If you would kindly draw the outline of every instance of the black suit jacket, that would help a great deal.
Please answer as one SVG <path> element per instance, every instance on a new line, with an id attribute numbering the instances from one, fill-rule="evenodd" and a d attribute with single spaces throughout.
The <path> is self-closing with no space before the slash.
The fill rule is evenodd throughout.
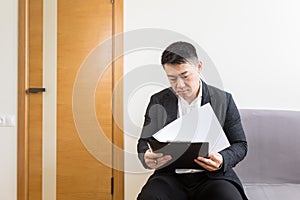
<path id="1" fill-rule="evenodd" d="M 206 171 L 207 176 L 213 179 L 225 179 L 235 184 L 243 196 L 244 199 L 247 199 L 240 181 L 232 168 L 242 160 L 246 156 L 247 150 L 247 144 L 239 113 L 231 94 L 224 92 L 227 103 L 227 107 L 223 129 L 230 143 L 231 146 L 219 152 L 223 157 L 223 164 L 221 169 L 213 172 Z M 167 88 L 153 95 L 151 99 L 146 111 L 144 124 L 140 139 L 139 138 L 137 149 L 138 147 L 139 158 L 144 166 L 147 167 L 144 160 L 144 152 L 148 149 L 147 142 L 151 137 L 155 133 L 171 122 L 177 119 L 178 105 L 178 100 L 172 88 Z M 211 102 L 211 94 L 209 93 L 208 86 L 202 80 L 202 88 L 203 92 L 202 97 L 202 105 Z M 156 170 L 155 173 L 163 173 L 163 169 L 161 170 Z M 220 89 L 214 88 L 216 90 Z"/>

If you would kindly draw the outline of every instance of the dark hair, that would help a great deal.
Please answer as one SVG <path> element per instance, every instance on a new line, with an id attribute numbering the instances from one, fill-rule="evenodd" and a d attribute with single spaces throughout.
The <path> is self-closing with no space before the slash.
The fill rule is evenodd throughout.
<path id="1" fill-rule="evenodd" d="M 198 58 L 195 47 L 192 44 L 185 42 L 180 41 L 178 42 L 173 43 L 166 48 L 162 54 L 161 59 L 161 63 L 162 65 L 167 64 L 177 64 L 190 63 L 195 64 L 198 62 Z"/>

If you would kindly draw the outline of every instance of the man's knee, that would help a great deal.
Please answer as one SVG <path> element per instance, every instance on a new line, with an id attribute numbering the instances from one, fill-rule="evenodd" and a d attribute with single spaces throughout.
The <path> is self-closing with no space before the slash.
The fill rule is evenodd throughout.
<path id="1" fill-rule="evenodd" d="M 150 178 L 150 179 L 142 189 L 137 199 L 140 200 L 170 200 L 183 200 L 187 199 L 187 195 L 178 183 L 170 177 L 152 177 L 154 178 Z"/>
<path id="2" fill-rule="evenodd" d="M 211 180 L 213 181 L 209 181 L 206 185 L 203 194 L 206 197 L 203 199 L 218 200 L 241 200 L 243 199 L 239 191 L 231 182 L 224 180 Z"/>

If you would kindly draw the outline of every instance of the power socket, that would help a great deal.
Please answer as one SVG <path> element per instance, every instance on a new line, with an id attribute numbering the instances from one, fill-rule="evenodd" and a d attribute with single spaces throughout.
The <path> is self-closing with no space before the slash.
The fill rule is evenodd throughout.
<path id="1" fill-rule="evenodd" d="M 16 119 L 15 115 L 3 114 L 1 114 L 0 117 L 0 127 L 15 127 L 16 125 Z"/>

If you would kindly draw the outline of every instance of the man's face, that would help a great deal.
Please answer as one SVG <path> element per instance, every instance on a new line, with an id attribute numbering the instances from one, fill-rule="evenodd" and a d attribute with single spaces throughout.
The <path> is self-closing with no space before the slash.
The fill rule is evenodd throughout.
<path id="1" fill-rule="evenodd" d="M 199 62 L 196 67 L 195 65 L 190 63 L 176 64 L 165 64 L 164 67 L 166 73 L 168 77 L 168 79 L 174 91 L 183 98 L 189 103 L 190 103 L 197 97 L 199 90 L 200 86 L 199 82 L 200 78 L 199 74 L 201 70 L 202 64 L 203 63 Z"/>

